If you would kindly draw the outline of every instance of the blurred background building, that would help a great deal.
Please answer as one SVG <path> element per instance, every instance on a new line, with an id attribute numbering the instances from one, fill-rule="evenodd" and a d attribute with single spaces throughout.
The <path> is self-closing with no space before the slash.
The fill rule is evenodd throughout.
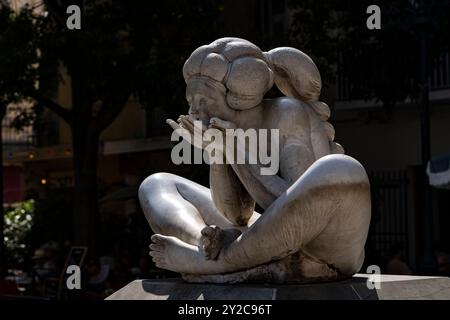
<path id="1" fill-rule="evenodd" d="M 360 161 L 368 171 L 372 185 L 373 215 L 371 229 L 367 245 L 368 253 L 366 264 L 385 264 L 396 247 L 402 253 L 404 261 L 414 270 L 418 270 L 419 258 L 424 252 L 423 211 L 423 169 L 421 155 L 421 124 L 420 111 L 417 105 L 406 101 L 387 114 L 381 103 L 366 100 L 354 93 L 352 80 L 338 74 L 323 90 L 322 100 L 328 103 L 332 111 L 332 123 L 336 130 L 336 141 L 343 145 L 347 153 Z M 124 221 L 134 219 L 126 236 L 135 235 L 135 243 L 141 243 L 137 256 L 149 243 L 150 231 L 140 210 L 137 198 L 137 189 L 141 181 L 151 173 L 163 171 L 173 172 L 195 180 L 206 185 L 208 181 L 208 171 L 206 166 L 175 166 L 170 159 L 172 143 L 170 139 L 171 130 L 165 123 L 170 106 L 145 107 L 135 98 L 131 97 L 117 118 L 101 135 L 98 173 L 100 214 Z M 73 186 L 72 152 L 70 130 L 66 123 L 50 111 L 46 111 L 31 124 L 18 131 L 10 127 L 15 114 L 9 112 L 2 122 L 4 171 L 4 199 L 7 204 L 12 204 L 31 198 L 51 198 L 58 194 L 54 190 L 69 189 Z M 221 35 L 246 38 L 266 50 L 279 45 L 291 45 L 289 30 L 294 15 L 286 0 L 251 0 L 247 1 L 225 0 L 219 22 Z M 435 62 L 429 76 L 430 117 L 431 121 L 431 157 L 450 154 L 450 60 L 449 52 L 443 52 Z M 450 191 L 445 189 L 432 189 L 434 241 L 440 249 L 448 252 L 450 243 Z M 69 106 L 71 102 L 70 76 L 62 69 L 64 79 L 59 86 L 53 99 L 63 106 Z M 16 6 L 28 1 L 11 1 Z M 345 69 L 345 65 L 336 66 L 338 70 Z M 123 236 L 122 230 L 117 232 L 118 238 Z M 173 77 L 182 77 L 181 72 Z"/>

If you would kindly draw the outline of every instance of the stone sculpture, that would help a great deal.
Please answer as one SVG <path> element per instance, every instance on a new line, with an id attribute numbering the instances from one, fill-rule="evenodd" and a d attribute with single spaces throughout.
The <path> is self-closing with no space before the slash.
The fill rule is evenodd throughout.
<path id="1" fill-rule="evenodd" d="M 308 56 L 295 48 L 283 47 L 264 52 L 251 42 L 237 38 L 222 38 L 195 50 L 184 65 L 183 74 L 187 85 L 186 98 L 190 107 L 188 116 L 180 116 L 179 121 L 167 120 L 174 130 L 182 129 L 193 134 L 195 120 L 202 121 L 204 126 L 224 130 L 232 128 L 279 129 L 279 172 L 274 175 L 260 175 L 261 164 L 236 164 L 227 160 L 228 151 L 237 147 L 226 144 L 222 148 L 226 164 L 210 164 L 210 189 L 179 176 L 167 173 L 153 174 L 143 181 L 139 190 L 140 203 L 154 234 L 151 239 L 150 254 L 158 267 L 177 272 L 188 282 L 228 283 L 254 281 L 278 283 L 332 281 L 352 276 L 361 268 L 364 258 L 364 246 L 367 236 L 371 211 L 369 180 L 363 166 L 356 160 L 344 154 L 343 148 L 334 141 L 334 128 L 327 120 L 330 115 L 330 108 L 320 100 L 321 80 L 318 69 Z M 275 85 L 286 96 L 273 99 L 264 99 L 264 95 Z M 255 202 L 263 209 L 262 214 L 255 212 Z"/>

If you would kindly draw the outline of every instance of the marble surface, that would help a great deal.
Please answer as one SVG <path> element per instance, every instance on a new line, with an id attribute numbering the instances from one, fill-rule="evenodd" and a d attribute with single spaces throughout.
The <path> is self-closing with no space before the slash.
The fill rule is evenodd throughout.
<path id="1" fill-rule="evenodd" d="M 442 277 L 432 277 L 385 275 L 381 275 L 379 289 L 369 289 L 367 285 L 368 274 L 357 274 L 350 279 L 338 282 L 318 284 L 284 285 L 261 285 L 239 284 L 234 285 L 222 284 L 188 284 L 179 279 L 169 279 L 137 280 L 130 283 L 107 298 L 107 300 L 446 300 L 450 299 L 450 278 Z"/>
<path id="2" fill-rule="evenodd" d="M 345 154 L 342 146 L 334 141 L 335 131 L 329 120 L 330 108 L 320 100 L 321 80 L 319 71 L 311 58 L 297 48 L 285 47 L 275 48 L 266 52 L 247 40 L 236 38 L 222 38 L 194 50 L 183 66 L 183 74 L 186 84 L 187 115 L 180 115 L 177 121 L 167 118 L 167 123 L 188 143 L 193 145 L 205 155 L 218 161 L 210 163 L 210 186 L 207 188 L 183 177 L 163 172 L 152 174 L 143 181 L 139 189 L 140 204 L 154 234 L 151 238 L 150 254 L 157 267 L 179 273 L 185 281 L 193 283 L 243 283 L 256 282 L 283 283 L 301 283 L 337 281 L 353 275 L 360 270 L 364 260 L 364 249 L 371 217 L 371 201 L 369 180 L 363 166 L 355 159 Z M 276 98 L 265 98 L 265 94 L 275 85 L 283 95 Z M 255 133 L 255 139 L 234 139 L 238 132 Z M 271 166 L 260 156 L 270 149 Z M 206 134 L 214 139 L 214 149 L 202 137 Z M 270 140 L 264 133 L 270 129 Z M 262 210 L 256 213 L 256 203 Z M 235 160 L 235 154 L 244 161 Z"/>

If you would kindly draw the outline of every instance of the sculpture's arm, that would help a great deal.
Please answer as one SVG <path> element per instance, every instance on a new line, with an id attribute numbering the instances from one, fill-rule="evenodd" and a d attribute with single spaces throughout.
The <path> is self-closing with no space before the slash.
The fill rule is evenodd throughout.
<path id="1" fill-rule="evenodd" d="M 233 164 L 232 167 L 243 184 L 249 192 L 253 198 L 264 210 L 288 188 L 288 184 L 283 179 L 276 175 L 272 176 L 261 176 L 259 173 L 261 166 L 257 164 Z"/>
<path id="2" fill-rule="evenodd" d="M 290 185 L 298 179 L 314 161 L 314 157 L 310 149 L 299 141 L 291 143 L 281 150 L 280 155 L 280 175 L 261 175 L 261 169 L 265 167 L 260 164 L 233 164 L 231 165 L 242 183 L 249 192 L 252 197 L 262 208 L 266 208 L 291 186 Z"/>
<path id="3" fill-rule="evenodd" d="M 229 220 L 233 223 L 239 225 L 246 225 L 248 221 L 254 212 L 255 202 L 246 190 L 232 169 L 228 164 L 218 164 L 212 163 L 210 166 L 210 187 L 213 201 L 217 209 Z M 181 115 L 178 120 L 178 123 L 170 119 L 166 119 L 168 124 L 188 141 L 193 144 L 196 140 L 193 136 L 194 132 L 194 125 L 190 117 Z M 205 143 L 202 138 L 201 145 L 195 146 L 201 149 L 205 147 Z"/>
<path id="4" fill-rule="evenodd" d="M 210 164 L 210 187 L 213 201 L 217 208 L 227 219 L 236 224 L 241 225 L 246 225 L 253 213 L 255 206 L 255 202 L 242 184 L 230 165 L 226 164 Z"/>
<path id="5" fill-rule="evenodd" d="M 289 128 L 291 133 L 280 138 L 282 146 L 271 151 L 279 154 L 279 172 L 270 174 L 263 175 L 262 170 L 267 167 L 260 164 L 250 164 L 248 154 L 244 145 L 245 141 L 235 140 L 237 144 L 231 145 L 225 144 L 226 156 L 234 171 L 245 188 L 256 202 L 264 209 L 268 207 L 271 203 L 287 190 L 289 186 L 297 180 L 315 160 L 315 156 L 311 146 L 310 135 L 310 128 L 309 119 L 307 113 L 301 108 L 295 107 L 292 112 L 285 114 L 285 119 L 282 120 L 283 125 Z M 219 128 L 227 134 L 227 129 L 233 128 L 234 124 L 217 118 L 213 118 L 213 127 Z M 235 153 L 244 152 L 245 164 L 237 164 L 233 161 Z"/>

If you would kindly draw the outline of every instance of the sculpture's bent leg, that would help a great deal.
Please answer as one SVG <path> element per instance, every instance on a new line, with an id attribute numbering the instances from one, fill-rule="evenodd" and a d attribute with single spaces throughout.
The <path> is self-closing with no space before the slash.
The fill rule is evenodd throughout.
<path id="1" fill-rule="evenodd" d="M 235 226 L 220 213 L 216 208 L 211 197 L 210 189 L 182 177 L 168 173 L 157 173 L 150 176 L 143 181 L 139 189 L 139 196 L 140 202 L 147 220 L 155 233 L 176 237 L 187 243 L 194 245 L 200 245 L 200 241 L 202 236 L 201 231 L 208 225 L 215 225 L 223 229 L 232 228 L 243 230 L 247 228 Z M 259 214 L 255 213 L 251 220 L 253 221 L 259 217 Z"/>
<path id="2" fill-rule="evenodd" d="M 328 155 L 315 162 L 285 193 L 281 195 L 249 229 L 238 239 L 222 250 L 217 260 L 206 261 L 197 248 L 177 238 L 154 235 L 153 257 L 159 267 L 186 274 L 217 274 L 238 271 L 275 261 L 299 251 L 338 270 L 341 274 L 348 275 L 355 273 L 361 267 L 364 256 L 364 247 L 370 220 L 370 197 L 369 182 L 364 168 L 353 158 L 343 155 Z"/>

